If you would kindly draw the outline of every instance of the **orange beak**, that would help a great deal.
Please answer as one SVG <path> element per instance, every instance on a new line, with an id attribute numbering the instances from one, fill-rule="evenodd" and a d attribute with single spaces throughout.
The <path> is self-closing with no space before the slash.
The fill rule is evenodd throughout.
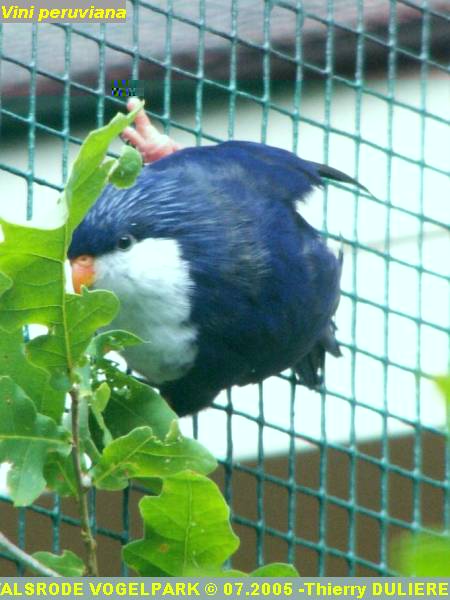
<path id="1" fill-rule="evenodd" d="M 95 270 L 94 257 L 87 255 L 82 255 L 70 261 L 72 269 L 72 277 L 73 287 L 76 293 L 81 293 L 81 286 L 83 285 L 87 287 L 91 286 L 95 280 Z"/>

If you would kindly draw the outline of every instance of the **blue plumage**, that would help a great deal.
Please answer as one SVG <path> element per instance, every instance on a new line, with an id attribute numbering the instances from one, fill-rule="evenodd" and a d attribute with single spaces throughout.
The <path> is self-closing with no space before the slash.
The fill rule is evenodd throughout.
<path id="1" fill-rule="evenodd" d="M 109 185 L 75 232 L 69 252 L 69 259 L 88 254 L 97 257 L 117 252 L 118 240 L 131 234 L 138 243 L 149 238 L 176 240 L 188 269 L 192 285 L 189 292 L 190 313 L 188 321 L 197 329 L 195 358 L 180 376 L 173 380 L 157 382 L 162 392 L 180 415 L 194 412 L 208 405 L 221 389 L 236 384 L 241 385 L 258 381 L 289 367 L 295 367 L 306 385 L 313 388 L 321 382 L 325 349 L 339 356 L 332 319 L 338 303 L 341 261 L 330 252 L 321 236 L 295 210 L 296 201 L 303 200 L 313 187 L 323 185 L 322 176 L 358 185 L 354 180 L 334 169 L 303 160 L 284 150 L 249 142 L 228 142 L 215 146 L 183 149 L 144 168 L 132 189 L 120 190 Z"/>

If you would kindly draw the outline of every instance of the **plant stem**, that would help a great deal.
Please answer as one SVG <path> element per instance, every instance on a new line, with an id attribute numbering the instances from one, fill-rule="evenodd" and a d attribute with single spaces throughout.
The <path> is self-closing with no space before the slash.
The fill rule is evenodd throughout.
<path id="1" fill-rule="evenodd" d="M 78 389 L 74 386 L 70 393 L 72 404 L 72 428 L 73 442 L 72 455 L 76 479 L 78 495 L 78 501 L 81 524 L 81 535 L 85 545 L 87 562 L 87 576 L 98 576 L 98 569 L 96 549 L 97 545 L 91 529 L 88 502 L 88 489 L 84 486 L 82 478 L 83 476 L 80 457 L 81 451 L 79 433 L 79 400 Z"/>
<path id="2" fill-rule="evenodd" d="M 0 532 L 0 547 L 4 550 L 14 559 L 24 566 L 27 567 L 36 573 L 43 576 L 50 577 L 62 577 L 57 572 L 44 565 L 10 541 L 4 534 Z"/>

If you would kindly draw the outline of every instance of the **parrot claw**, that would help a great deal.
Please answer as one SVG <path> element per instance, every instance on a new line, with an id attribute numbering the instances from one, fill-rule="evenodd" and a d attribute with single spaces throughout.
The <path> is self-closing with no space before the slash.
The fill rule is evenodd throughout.
<path id="1" fill-rule="evenodd" d="M 183 147 L 168 136 L 160 133 L 151 122 L 144 109 L 141 109 L 136 116 L 135 121 L 135 128 L 128 127 L 123 131 L 121 136 L 123 140 L 130 143 L 141 153 L 144 163 L 151 163 L 167 156 Z M 127 104 L 127 108 L 130 112 L 134 109 L 139 99 L 131 97 Z"/>

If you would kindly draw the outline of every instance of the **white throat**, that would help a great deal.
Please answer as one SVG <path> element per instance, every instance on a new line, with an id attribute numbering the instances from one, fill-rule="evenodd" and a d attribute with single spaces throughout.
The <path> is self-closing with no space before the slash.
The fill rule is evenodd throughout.
<path id="1" fill-rule="evenodd" d="M 144 340 L 146 344 L 126 349 L 123 354 L 130 367 L 142 374 L 152 382 L 158 384 L 181 377 L 193 365 L 197 352 L 196 343 L 197 329 L 189 322 L 191 310 L 190 300 L 193 284 L 189 274 L 188 264 L 183 260 L 178 243 L 172 239 L 149 238 L 135 243 L 128 251 L 117 250 L 96 259 L 96 289 L 107 289 L 113 291 L 122 303 L 119 314 L 108 328 L 124 329 L 136 334 Z"/>

